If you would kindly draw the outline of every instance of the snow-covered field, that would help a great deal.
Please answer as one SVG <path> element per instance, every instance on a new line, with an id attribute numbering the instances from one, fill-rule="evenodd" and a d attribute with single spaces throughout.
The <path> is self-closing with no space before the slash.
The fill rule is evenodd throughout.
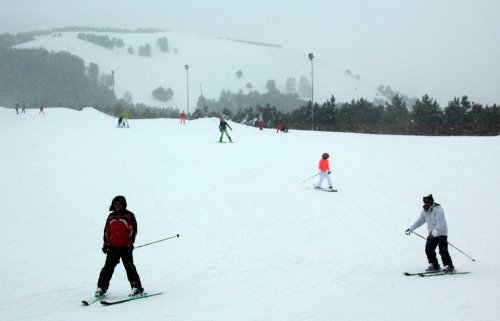
<path id="1" fill-rule="evenodd" d="M 394 320 L 417 321 L 467 320 L 495 321 L 500 319 L 499 295 L 500 247 L 499 183 L 500 137 L 435 137 L 389 136 L 297 131 L 281 134 L 272 129 L 259 130 L 230 122 L 234 144 L 218 144 L 218 119 L 199 119 L 181 126 L 176 119 L 130 120 L 130 129 L 115 128 L 116 120 L 89 107 L 81 111 L 48 107 L 44 116 L 30 109 L 25 115 L 16 115 L 13 109 L 0 108 L 1 147 L 0 174 L 0 201 L 2 229 L 0 274 L 4 277 L 0 298 L 0 320 L 72 320 L 208 320 Z M 136 246 L 177 234 L 181 237 L 136 249 L 135 261 L 146 291 L 164 291 L 163 295 L 107 308 L 98 304 L 83 308 L 79 302 L 92 296 L 105 258 L 101 251 L 103 226 L 112 197 L 123 194 L 138 220 L 139 230 Z M 414 235 L 406 236 L 403 231 L 419 216 L 422 196 L 431 193 L 443 207 L 448 221 L 450 242 L 474 258 L 475 263 L 454 249 L 449 248 L 456 267 L 472 274 L 425 278 L 404 276 L 403 271 L 422 271 L 427 265 L 423 240 Z M 323 152 L 329 152 L 334 184 L 339 193 L 326 193 L 312 189 L 315 178 L 302 182 L 316 173 L 317 162 Z M 127 294 L 130 289 L 121 263 L 117 268 L 109 289 L 111 300 Z M 426 234 L 423 227 L 416 232 Z"/>

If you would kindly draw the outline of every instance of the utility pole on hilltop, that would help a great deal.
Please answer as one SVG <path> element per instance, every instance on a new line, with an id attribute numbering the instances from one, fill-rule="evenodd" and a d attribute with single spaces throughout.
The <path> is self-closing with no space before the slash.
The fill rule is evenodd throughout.
<path id="1" fill-rule="evenodd" d="M 115 90 L 115 74 L 114 70 L 111 70 L 112 76 L 112 91 L 114 96 L 116 97 Z M 114 116 L 114 112 L 115 104 L 113 104 L 113 118 Z"/>
<path id="2" fill-rule="evenodd" d="M 186 64 L 185 67 L 186 71 L 187 83 L 187 115 L 189 115 L 189 74 L 188 69 L 189 71 L 189 65 Z"/>
<path id="3" fill-rule="evenodd" d="M 308 56 L 311 62 L 311 107 L 312 125 L 312 129 L 314 132 L 314 89 L 313 70 L 313 60 L 314 56 L 313 53 L 309 53 L 309 55 Z"/>

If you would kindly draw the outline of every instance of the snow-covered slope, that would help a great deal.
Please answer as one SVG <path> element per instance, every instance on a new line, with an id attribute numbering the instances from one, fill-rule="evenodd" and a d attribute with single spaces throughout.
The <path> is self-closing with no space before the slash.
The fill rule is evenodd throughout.
<path id="1" fill-rule="evenodd" d="M 229 90 L 235 94 L 241 90 L 246 94 L 250 89 L 246 84 L 251 84 L 253 90 L 263 93 L 267 92 L 266 85 L 269 80 L 274 80 L 279 91 L 286 93 L 286 78 L 294 78 L 298 86 L 300 78 L 304 77 L 311 81 L 311 63 L 306 52 L 292 50 L 278 46 L 260 45 L 220 38 L 171 31 L 154 33 L 93 33 L 123 40 L 125 45 L 121 48 L 110 50 L 77 38 L 78 33 L 68 32 L 40 37 L 36 40 L 17 46 L 17 48 L 44 48 L 50 51 L 65 51 L 82 58 L 86 64 L 97 63 L 101 72 L 108 73 L 115 72 L 115 88 L 117 96 L 121 98 L 127 91 L 131 94 L 135 103 L 143 103 L 153 106 L 170 106 L 185 109 L 187 105 L 187 88 L 189 82 L 189 110 L 193 112 L 202 90 L 205 97 L 217 100 L 222 90 Z M 313 82 L 315 102 L 323 103 L 333 95 L 341 102 L 362 98 L 371 100 L 378 96 L 376 83 L 368 83 L 350 70 L 351 66 L 339 66 L 329 61 L 335 61 L 335 57 L 322 57 L 313 60 Z M 164 104 L 152 98 L 152 91 L 159 87 L 172 88 L 174 95 L 173 99 Z M 153 49 L 151 57 L 138 56 L 138 48 L 147 44 Z M 161 52 L 156 40 L 165 36 L 169 44 L 169 52 Z M 128 54 L 128 47 L 133 47 L 134 55 Z M 237 71 L 242 71 L 242 78 L 237 77 Z M 186 73 L 185 65 L 190 67 Z"/>
<path id="2" fill-rule="evenodd" d="M 498 192 L 500 148 L 500 137 L 418 137 L 294 131 L 284 134 L 229 123 L 234 144 L 218 144 L 218 119 L 200 119 L 181 125 L 174 119 L 130 120 L 131 129 L 116 129 L 116 119 L 86 107 L 83 111 L 49 108 L 43 116 L 33 109 L 17 116 L 12 109 L 0 108 L 1 147 L 0 170 L 0 216 L 2 232 L 0 273 L 4 278 L 0 299 L 1 320 L 45 321 L 68 320 L 302 320 L 398 320 L 417 321 L 468 320 L 495 321 L 499 319 L 500 223 Z M 146 291 L 166 291 L 161 296 L 112 307 L 97 305 L 82 307 L 79 302 L 92 296 L 105 256 L 101 253 L 102 231 L 112 197 L 124 194 L 139 223 L 137 246 L 179 233 L 181 237 L 135 250 L 135 261 Z M 404 271 L 420 271 L 426 267 L 424 241 L 414 235 L 406 236 L 403 231 L 416 220 L 421 208 L 421 196 L 432 192 L 447 214 L 450 242 L 476 259 L 475 263 L 454 249 L 449 249 L 456 267 L 472 274 L 426 278 L 402 276 Z M 330 153 L 334 186 L 339 189 L 339 193 L 326 193 L 312 189 L 315 178 L 303 183 L 305 179 L 315 174 L 318 160 L 324 151 Z M 118 298 L 128 293 L 129 287 L 123 268 L 119 265 L 110 284 L 110 298 Z M 416 231 L 425 234 L 425 228 Z"/>

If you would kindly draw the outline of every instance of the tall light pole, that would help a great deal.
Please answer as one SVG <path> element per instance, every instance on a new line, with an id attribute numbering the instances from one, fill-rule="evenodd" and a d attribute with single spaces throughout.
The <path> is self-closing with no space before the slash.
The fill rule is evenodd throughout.
<path id="1" fill-rule="evenodd" d="M 185 114 L 189 115 L 189 75 L 188 71 L 189 69 L 189 65 L 186 64 L 185 66 L 187 79 L 187 113 Z"/>
<path id="2" fill-rule="evenodd" d="M 111 70 L 112 76 L 112 91 L 114 96 L 116 96 L 115 91 L 115 74 L 114 70 Z M 115 104 L 113 104 L 113 118 L 114 116 L 114 112 Z"/>
<path id="3" fill-rule="evenodd" d="M 313 53 L 309 53 L 309 55 L 308 56 L 311 62 L 311 105 L 312 103 L 311 107 L 312 125 L 312 130 L 314 130 L 314 89 L 313 70 L 313 60 L 314 56 Z"/>

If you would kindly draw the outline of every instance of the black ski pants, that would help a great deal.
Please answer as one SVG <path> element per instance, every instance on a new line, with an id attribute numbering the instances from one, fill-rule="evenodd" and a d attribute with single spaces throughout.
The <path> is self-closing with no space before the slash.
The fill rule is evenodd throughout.
<path id="1" fill-rule="evenodd" d="M 448 247 L 447 236 L 443 236 L 433 237 L 431 234 L 427 239 L 425 250 L 429 263 L 439 267 L 439 265 L 436 254 L 436 248 L 439 247 L 439 252 L 442 260 L 443 266 L 449 265 L 447 266 L 453 267 L 453 263 L 448 251 Z"/>
<path id="2" fill-rule="evenodd" d="M 120 262 L 120 258 L 122 260 L 127 276 L 128 280 L 130 283 L 131 287 L 135 287 L 139 289 L 142 289 L 141 281 L 135 266 L 133 262 L 133 247 L 114 248 L 110 247 L 107 252 L 105 264 L 100 273 L 97 286 L 106 291 L 107 291 L 108 287 L 116 266 Z"/>

